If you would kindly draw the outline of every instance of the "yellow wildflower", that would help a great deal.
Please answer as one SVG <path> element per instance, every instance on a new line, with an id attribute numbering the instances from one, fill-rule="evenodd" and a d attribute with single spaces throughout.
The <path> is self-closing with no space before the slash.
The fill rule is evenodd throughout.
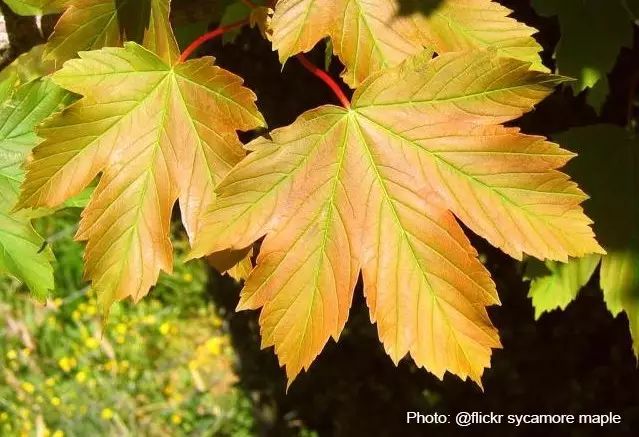
<path id="1" fill-rule="evenodd" d="M 113 360 L 109 360 L 104 364 L 104 368 L 108 371 L 112 371 L 117 370 L 117 361 Z"/>
<path id="2" fill-rule="evenodd" d="M 0 414 L 0 421 L 2 422 L 6 422 L 8 420 L 8 416 L 9 417 L 7 412 L 3 412 L 1 413 Z"/>
<path id="3" fill-rule="evenodd" d="M 92 304 L 86 307 L 86 313 L 91 316 L 93 316 L 97 314 L 97 306 Z"/>
<path id="4" fill-rule="evenodd" d="M 209 352 L 210 353 L 215 356 L 217 356 L 221 354 L 222 346 L 224 342 L 223 338 L 221 337 L 214 337 L 209 339 L 206 343 L 206 347 Z"/>
<path id="5" fill-rule="evenodd" d="M 175 425 L 180 425 L 182 422 L 182 418 L 180 415 L 176 414 L 172 414 L 171 418 L 171 422 Z"/>
<path id="6" fill-rule="evenodd" d="M 122 335 L 118 335 L 116 338 L 116 343 L 119 344 L 124 344 L 126 340 L 126 338 Z"/>
<path id="7" fill-rule="evenodd" d="M 58 397 L 56 396 L 50 399 L 51 406 L 52 405 L 56 407 L 61 405 L 61 399 Z"/>
<path id="8" fill-rule="evenodd" d="M 63 300 L 60 298 L 55 298 L 53 301 L 54 306 L 57 308 L 58 308 L 63 304 Z"/>
<path id="9" fill-rule="evenodd" d="M 24 382 L 21 386 L 24 391 L 30 394 L 34 393 L 35 389 L 34 385 L 32 383 L 28 382 Z"/>
<path id="10" fill-rule="evenodd" d="M 93 337 L 89 337 L 85 339 L 84 343 L 87 348 L 92 349 L 97 349 L 99 346 L 100 345 L 98 341 Z"/>
<path id="11" fill-rule="evenodd" d="M 77 364 L 77 362 L 75 358 L 71 357 L 62 357 L 58 362 L 59 367 L 66 373 L 67 373 L 73 369 Z"/>
<path id="12" fill-rule="evenodd" d="M 72 313 L 72 319 L 75 321 L 79 321 L 81 318 L 81 314 L 78 310 L 74 310 Z"/>
<path id="13" fill-rule="evenodd" d="M 51 437 L 64 437 L 64 432 L 60 430 L 56 430 L 52 435 Z"/>
<path id="14" fill-rule="evenodd" d="M 159 330 L 160 333 L 165 336 L 168 335 L 171 329 L 171 325 L 169 322 L 165 322 L 160 325 Z"/>
<path id="15" fill-rule="evenodd" d="M 55 379 L 51 377 L 45 380 L 45 385 L 48 387 L 53 387 L 55 384 Z"/>
<path id="16" fill-rule="evenodd" d="M 125 323 L 118 323 L 115 329 L 118 334 L 122 335 L 126 334 L 128 329 Z"/>
<path id="17" fill-rule="evenodd" d="M 114 416 L 114 412 L 109 408 L 104 408 L 101 413 L 101 418 L 104 420 L 109 420 L 113 418 Z"/>
<path id="18" fill-rule="evenodd" d="M 18 356 L 16 351 L 12 349 L 8 351 L 6 355 L 9 360 L 13 360 L 17 359 Z"/>
<path id="19" fill-rule="evenodd" d="M 143 318 L 143 322 L 148 325 L 152 325 L 158 322 L 155 316 L 153 315 L 148 315 Z"/>
<path id="20" fill-rule="evenodd" d="M 223 322 L 217 315 L 213 315 L 215 316 L 212 316 L 212 324 L 214 328 L 219 328 L 222 326 Z"/>
<path id="21" fill-rule="evenodd" d="M 178 393 L 173 393 L 169 398 L 169 400 L 175 404 L 179 404 L 180 403 L 184 400 L 184 396 L 182 394 Z"/>
<path id="22" fill-rule="evenodd" d="M 185 282 L 191 282 L 193 281 L 193 277 L 191 273 L 188 272 L 183 274 L 183 278 Z"/>
<path id="23" fill-rule="evenodd" d="M 81 384 L 85 382 L 87 378 L 87 374 L 83 371 L 78 371 L 75 378 L 77 382 Z"/>

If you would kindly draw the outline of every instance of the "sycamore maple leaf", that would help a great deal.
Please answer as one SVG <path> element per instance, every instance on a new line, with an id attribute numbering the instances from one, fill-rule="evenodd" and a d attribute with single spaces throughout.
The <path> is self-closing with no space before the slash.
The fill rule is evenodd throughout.
<path id="1" fill-rule="evenodd" d="M 172 253 L 169 237 L 169 223 L 174 202 L 179 199 L 184 224 L 191 239 L 197 231 L 201 215 L 215 199 L 214 186 L 244 154 L 236 132 L 262 126 L 264 122 L 254 103 L 255 95 L 243 86 L 240 78 L 214 65 L 210 57 L 170 66 L 156 55 L 135 43 L 127 43 L 124 48 L 112 48 L 80 53 L 80 59 L 70 61 L 52 77 L 57 84 L 85 97 L 48 121 L 37 131 L 45 141 L 35 148 L 19 202 L 20 207 L 55 206 L 81 191 L 101 172 L 100 181 L 83 213 L 77 238 L 88 241 L 85 253 L 85 274 L 98 293 L 102 305 L 106 310 L 113 301 L 131 297 L 138 301 L 156 281 L 160 270 L 171 271 Z"/>
<path id="2" fill-rule="evenodd" d="M 627 314 L 635 354 L 639 357 L 639 205 L 637 201 L 639 194 L 639 139 L 620 126 L 602 124 L 576 128 L 557 135 L 562 144 L 579 153 L 579 158 L 570 163 L 570 172 L 592 198 L 586 204 L 586 210 L 594 220 L 598 237 L 607 254 L 603 256 L 594 255 L 571 260 L 565 264 L 547 261 L 545 266 L 538 261 L 528 262 L 527 276 L 532 279 L 530 293 L 537 318 L 545 312 L 558 308 L 565 308 L 577 295 L 580 290 L 591 278 L 597 266 L 600 265 L 600 283 L 606 305 L 611 313 L 616 315 L 623 311 Z"/>
<path id="3" fill-rule="evenodd" d="M 533 0 L 532 5 L 539 14 L 545 16 L 558 16 L 561 34 L 555 53 L 557 73 L 576 78 L 571 84 L 576 93 L 592 88 L 587 97 L 589 103 L 600 112 L 610 89 L 607 76 L 615 66 L 619 52 L 623 47 L 632 48 L 635 20 L 628 8 L 633 0 L 609 0 L 605 1 L 595 0 Z"/>
<path id="4" fill-rule="evenodd" d="M 356 87 L 371 74 L 379 70 L 397 65 L 409 57 L 419 53 L 427 46 L 439 53 L 475 48 L 493 47 L 504 55 L 532 62 L 536 68 L 543 69 L 539 55 L 541 47 L 531 36 L 536 30 L 508 17 L 510 10 L 491 0 L 431 0 L 417 4 L 414 11 L 406 15 L 401 15 L 398 0 L 330 0 L 280 0 L 276 6 L 271 25 L 273 46 L 279 53 L 281 62 L 300 52 L 308 52 L 319 41 L 326 37 L 331 37 L 333 50 L 346 67 L 343 78 L 351 87 Z"/>
<path id="5" fill-rule="evenodd" d="M 179 51 L 169 23 L 170 0 L 80 0 L 69 3 L 68 7 L 58 22 L 46 48 L 45 56 L 61 63 L 76 56 L 79 51 L 98 49 L 109 46 L 120 46 L 124 40 L 139 42 L 170 64 L 177 59 Z"/>
<path id="6" fill-rule="evenodd" d="M 262 308 L 260 320 L 264 347 L 273 345 L 291 380 L 310 365 L 331 336 L 336 339 L 344 327 L 360 269 L 372 321 L 376 322 L 385 349 L 396 363 L 409 352 L 417 364 L 442 377 L 445 371 L 480 382 L 481 375 L 490 362 L 491 349 L 500 346 L 498 335 L 487 315 L 486 306 L 499 303 L 493 282 L 453 215 L 511 256 L 521 258 L 523 252 L 542 258 L 561 259 L 601 251 L 580 204 L 586 197 L 568 177 L 556 170 L 574 156 L 541 137 L 525 135 L 499 124 L 519 117 L 547 95 L 563 78 L 529 70 L 530 63 L 498 56 L 492 51 L 447 53 L 432 60 L 420 57 L 370 77 L 355 93 L 350 110 L 328 105 L 305 113 L 290 126 L 273 131 L 270 139 L 259 139 L 247 146 L 252 151 L 218 186 L 218 199 L 204 221 L 191 255 L 245 247 L 266 234 L 256 265 L 241 294 L 240 309 Z"/>
<path id="7" fill-rule="evenodd" d="M 53 287 L 53 270 L 50 264 L 53 256 L 50 249 L 43 247 L 43 239 L 36 233 L 31 224 L 32 214 L 28 211 L 12 211 L 18 199 L 19 188 L 24 176 L 22 165 L 25 158 L 38 141 L 34 131 L 35 125 L 68 102 L 70 94 L 54 84 L 48 79 L 36 79 L 19 87 L 13 96 L 0 106 L 0 273 L 8 273 L 24 282 L 36 297 L 44 298 Z"/>

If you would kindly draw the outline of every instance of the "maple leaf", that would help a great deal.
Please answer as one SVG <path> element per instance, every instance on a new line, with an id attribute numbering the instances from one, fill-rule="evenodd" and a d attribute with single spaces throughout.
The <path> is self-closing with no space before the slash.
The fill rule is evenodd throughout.
<path id="1" fill-rule="evenodd" d="M 135 43 L 126 43 L 124 48 L 112 48 L 80 53 L 80 59 L 68 61 L 52 78 L 58 85 L 85 97 L 60 114 L 48 120 L 38 131 L 45 141 L 34 149 L 33 160 L 29 163 L 19 205 L 23 207 L 55 206 L 81 191 L 101 172 L 100 180 L 82 217 L 76 238 L 88 241 L 85 253 L 85 275 L 98 293 L 101 305 L 107 310 L 113 301 L 131 297 L 136 300 L 142 298 L 156 281 L 160 270 L 171 271 L 172 251 L 169 239 L 169 223 L 174 202 L 179 198 L 183 222 L 191 239 L 197 231 L 202 213 L 214 200 L 214 186 L 244 154 L 236 132 L 262 126 L 264 122 L 254 103 L 255 95 L 243 86 L 240 78 L 214 65 L 210 57 L 170 66 L 155 54 Z"/>
<path id="2" fill-rule="evenodd" d="M 71 0 L 3 0 L 16 14 L 30 16 L 53 14 L 61 12 L 73 1 Z"/>
<path id="3" fill-rule="evenodd" d="M 0 102 L 6 101 L 20 84 L 25 84 L 33 80 L 49 75 L 54 71 L 54 64 L 43 59 L 44 45 L 38 45 L 33 47 L 30 51 L 22 54 L 9 65 L 0 71 Z"/>
<path id="4" fill-rule="evenodd" d="M 571 259 L 566 263 L 550 261 L 529 260 L 526 265 L 524 279 L 531 281 L 529 296 L 532 300 L 536 320 L 545 313 L 558 308 L 565 309 L 570 302 L 575 299 L 580 289 L 587 284 L 602 259 L 600 255 L 589 255 L 581 258 Z"/>
<path id="5" fill-rule="evenodd" d="M 4 103 L 12 94 L 19 83 L 19 79 L 18 74 L 16 70 L 12 64 L 3 69 L 0 73 L 0 103 Z"/>
<path id="6" fill-rule="evenodd" d="M 239 309 L 262 309 L 260 320 L 264 348 L 273 345 L 290 380 L 312 363 L 330 337 L 337 339 L 345 324 L 360 269 L 372 321 L 377 322 L 379 334 L 387 352 L 396 363 L 409 352 L 419 366 L 423 366 L 441 378 L 446 371 L 478 381 L 490 362 L 491 350 L 501 344 L 485 308 L 498 302 L 494 284 L 454 217 L 453 213 L 475 232 L 518 259 L 525 252 L 541 258 L 562 259 L 600 251 L 580 204 L 586 196 L 558 169 L 574 156 L 542 138 L 499 125 L 523 115 L 564 79 L 529 69 L 530 63 L 498 57 L 494 51 L 447 53 L 429 61 L 429 53 L 372 76 L 355 92 L 350 110 L 329 105 L 305 113 L 290 126 L 272 131 L 270 140 L 261 138 L 246 146 L 252 151 L 218 186 L 218 198 L 204 222 L 192 249 L 192 258 L 230 248 L 242 249 L 266 234 L 255 268 L 242 291 Z"/>
<path id="7" fill-rule="evenodd" d="M 71 3 L 58 22 L 47 46 L 45 56 L 61 63 L 76 56 L 79 51 L 98 49 L 109 46 L 120 46 L 123 40 L 139 42 L 155 53 L 167 63 L 172 64 L 178 57 L 179 51 L 169 23 L 170 0 L 79 0 Z"/>
<path id="8" fill-rule="evenodd" d="M 639 355 L 639 208 L 637 201 L 639 195 L 639 181 L 637 177 L 639 169 L 639 141 L 620 126 L 602 124 L 573 129 L 558 135 L 558 139 L 569 148 L 579 153 L 579 158 L 570 163 L 569 171 L 592 198 L 585 205 L 588 213 L 595 221 L 595 227 L 599 240 L 608 254 L 570 260 L 568 264 L 547 263 L 547 271 L 540 270 L 539 262 L 531 261 L 528 267 L 529 276 L 532 280 L 530 292 L 537 315 L 555 308 L 563 308 L 576 297 L 579 290 L 588 282 L 601 260 L 600 283 L 606 304 L 611 313 L 616 315 L 623 311 L 627 314 L 632 335 L 635 354 Z M 558 282 L 563 280 L 565 289 L 545 289 L 545 284 Z"/>
<path id="9" fill-rule="evenodd" d="M 36 297 L 44 298 L 53 287 L 52 253 L 50 249 L 42 246 L 44 242 L 31 225 L 32 214 L 27 211 L 13 211 L 18 195 L 20 184 L 24 176 L 22 165 L 25 157 L 38 141 L 34 131 L 35 125 L 68 102 L 69 93 L 60 88 L 47 79 L 37 79 L 19 87 L 11 99 L 5 102 L 0 109 L 0 272 L 9 273 L 25 283 Z"/>
<path id="10" fill-rule="evenodd" d="M 372 73 L 398 64 L 428 47 L 439 53 L 475 48 L 493 47 L 504 55 L 532 62 L 539 69 L 544 69 L 539 56 L 542 47 L 531 36 L 535 30 L 507 16 L 512 12 L 492 0 L 430 0 L 419 5 L 412 13 L 401 15 L 398 0 L 372 0 L 364 2 L 357 0 L 340 0 L 327 2 L 316 0 L 282 0 L 277 3 L 271 25 L 273 46 L 278 52 L 282 63 L 295 54 L 309 51 L 319 41 L 326 37 L 331 37 L 333 50 L 346 67 L 342 78 L 352 87 L 356 87 Z"/>
<path id="11" fill-rule="evenodd" d="M 615 65 L 617 57 L 622 47 L 632 48 L 633 42 L 634 19 L 627 8 L 626 0 L 610 0 L 605 2 L 597 0 L 533 0 L 532 4 L 538 13 L 545 16 L 558 16 L 561 30 L 561 38 L 556 49 L 557 73 L 578 79 L 570 84 L 577 94 L 591 87 L 587 100 L 599 113 L 608 93 L 608 82 L 607 75 Z"/>

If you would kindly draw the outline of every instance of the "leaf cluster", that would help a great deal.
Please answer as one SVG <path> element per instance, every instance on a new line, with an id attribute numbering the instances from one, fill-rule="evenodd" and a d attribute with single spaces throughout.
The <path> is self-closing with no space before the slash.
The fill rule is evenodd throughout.
<path id="1" fill-rule="evenodd" d="M 24 281 L 36 295 L 43 296 L 53 287 L 49 253 L 29 223 L 36 215 L 59 208 L 89 189 L 76 238 L 85 242 L 85 274 L 105 315 L 113 302 L 147 296 L 162 271 L 171 273 L 173 258 L 170 230 L 172 211 L 178 204 L 182 222 L 191 242 L 191 258 L 207 257 L 213 265 L 245 281 L 238 309 L 259 309 L 263 346 L 273 346 L 291 381 L 311 364 L 331 337 L 337 341 L 346 323 L 355 288 L 361 276 L 370 317 L 389 356 L 396 362 L 407 355 L 441 379 L 446 371 L 479 383 L 494 349 L 501 345 L 486 308 L 499 303 L 495 285 L 459 222 L 517 260 L 529 256 L 548 261 L 550 272 L 562 278 L 564 300 L 586 281 L 601 258 L 609 273 L 601 276 L 612 310 L 635 314 L 616 272 L 637 258 L 617 260 L 615 243 L 597 243 L 591 221 L 580 206 L 587 196 L 561 169 L 576 155 L 541 136 L 526 134 L 512 124 L 567 80 L 543 65 L 534 29 L 510 17 L 511 11 L 492 0 L 443 0 L 434 2 L 281 0 L 276 2 L 231 1 L 220 15 L 221 27 L 203 35 L 182 51 L 170 20 L 170 0 L 85 0 L 75 1 L 5 0 L 19 14 L 62 13 L 46 45 L 24 56 L 41 66 L 27 78 L 19 73 L 25 57 L 2 72 L 0 90 L 4 100 L 0 114 L 0 221 L 0 268 Z M 187 59 L 204 41 L 236 30 L 246 23 L 260 30 L 284 64 L 296 58 L 333 90 L 342 106 L 325 105 L 300 115 L 297 120 L 243 145 L 237 133 L 266 128 L 253 93 L 238 76 L 216 65 L 213 57 Z M 598 56 L 594 70 L 585 58 L 566 61 L 564 53 L 574 37 L 570 30 L 557 48 L 558 73 L 578 76 L 577 91 L 596 86 L 611 67 L 608 57 Z M 344 67 L 341 78 L 354 92 L 350 100 L 328 73 L 310 64 L 303 54 L 322 41 Z M 536 1 L 535 6 L 545 14 L 558 14 L 563 27 L 574 23 L 555 2 Z M 610 44 L 618 48 L 629 43 L 624 29 Z M 639 277 L 634 272 L 623 283 L 635 291 Z M 551 297 L 532 291 L 538 308 Z M 636 187 L 634 166 L 623 183 Z M 558 142 L 573 144 L 569 133 Z M 604 138 L 599 129 L 587 137 Z"/>

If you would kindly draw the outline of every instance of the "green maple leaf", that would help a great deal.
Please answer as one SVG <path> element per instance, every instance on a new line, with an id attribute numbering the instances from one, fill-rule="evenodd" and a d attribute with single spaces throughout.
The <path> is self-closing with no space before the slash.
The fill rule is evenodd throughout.
<path id="1" fill-rule="evenodd" d="M 633 19 L 625 0 L 533 0 L 532 4 L 538 13 L 545 16 L 558 16 L 561 34 L 561 38 L 557 46 L 555 54 L 558 74 L 573 77 L 578 80 L 571 85 L 577 94 L 589 88 L 588 102 L 599 112 L 608 94 L 609 86 L 607 76 L 614 66 L 618 55 L 622 47 L 631 47 L 633 42 Z"/>
<path id="2" fill-rule="evenodd" d="M 529 294 L 535 311 L 535 318 L 539 318 L 543 313 L 558 309 L 565 309 L 569 303 L 573 301 L 582 287 L 587 284 L 602 258 L 598 255 L 589 255 L 581 258 L 575 258 L 566 263 L 551 261 L 544 262 L 533 259 L 527 262 L 524 279 L 531 281 Z"/>
<path id="3" fill-rule="evenodd" d="M 43 60 L 44 45 L 39 45 L 34 47 L 28 52 L 21 55 L 10 64 L 0 71 L 0 103 L 4 103 L 15 91 L 20 84 L 24 84 L 47 75 L 53 72 L 53 63 Z"/>
<path id="4" fill-rule="evenodd" d="M 63 106 L 69 100 L 69 93 L 45 78 L 32 81 L 20 87 L 11 99 L 5 102 L 0 110 L 0 272 L 15 276 L 26 284 L 35 296 L 43 299 L 53 287 L 52 254 L 49 248 L 43 249 L 43 239 L 36 233 L 31 224 L 32 211 L 13 211 L 17 201 L 20 185 L 25 176 L 22 167 L 25 157 L 39 141 L 34 131 L 35 125 Z"/>
<path id="5" fill-rule="evenodd" d="M 16 14 L 27 16 L 34 16 L 59 13 L 63 11 L 66 7 L 72 3 L 72 0 L 3 0 Z"/>
<path id="6" fill-rule="evenodd" d="M 535 261 L 528 271 L 532 280 L 530 292 L 537 315 L 558 307 L 564 308 L 566 304 L 576 296 L 580 289 L 589 279 L 601 259 L 600 283 L 608 309 L 615 315 L 623 311 L 628 315 L 635 353 L 639 353 L 639 202 L 639 140 L 621 127 L 603 124 L 573 129 L 555 137 L 580 156 L 569 164 L 568 170 L 592 198 L 585 203 L 585 209 L 594 220 L 598 239 L 607 252 L 604 256 L 595 255 L 587 258 L 571 260 L 568 264 L 548 263 L 549 271 L 539 273 L 540 266 Z M 546 289 L 549 283 L 562 285 L 553 289 Z"/>

